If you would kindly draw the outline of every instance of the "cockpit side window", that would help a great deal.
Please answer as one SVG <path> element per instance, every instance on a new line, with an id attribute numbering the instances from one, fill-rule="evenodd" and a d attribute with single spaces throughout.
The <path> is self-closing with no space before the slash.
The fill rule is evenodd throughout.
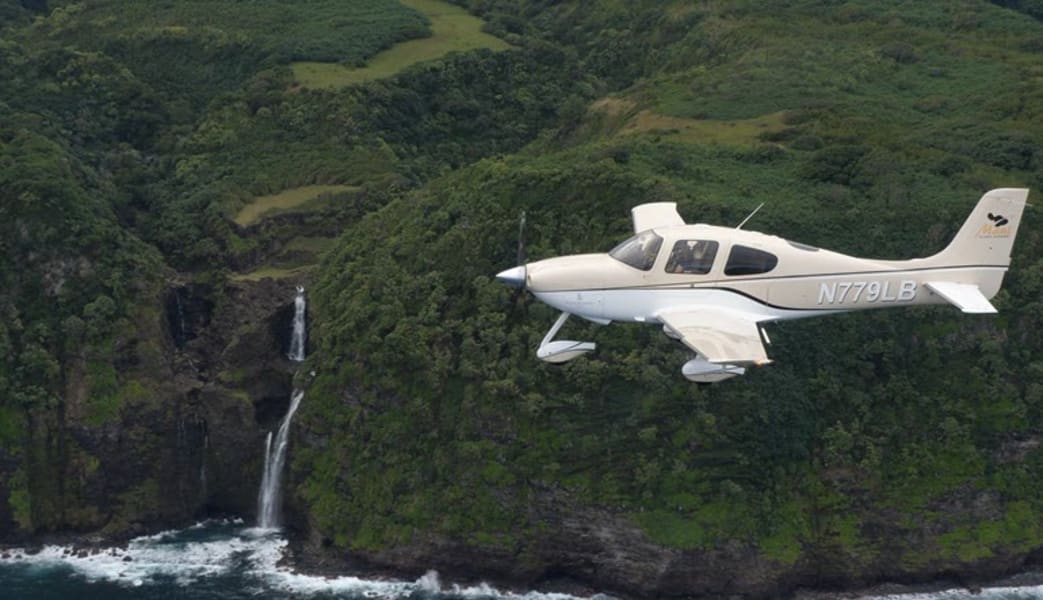
<path id="1" fill-rule="evenodd" d="M 707 274 L 711 270 L 719 245 L 717 241 L 699 240 L 679 240 L 674 245 L 665 267 L 666 273 L 683 274 Z"/>
<path id="2" fill-rule="evenodd" d="M 724 270 L 725 274 L 729 276 L 762 274 L 769 272 L 775 268 L 778 262 L 778 258 L 770 253 L 750 247 L 739 245 L 734 245 L 731 250 Z"/>
<path id="3" fill-rule="evenodd" d="M 662 238 L 650 230 L 641 233 L 621 243 L 609 252 L 610 256 L 634 268 L 647 271 L 652 268 L 662 244 Z"/>

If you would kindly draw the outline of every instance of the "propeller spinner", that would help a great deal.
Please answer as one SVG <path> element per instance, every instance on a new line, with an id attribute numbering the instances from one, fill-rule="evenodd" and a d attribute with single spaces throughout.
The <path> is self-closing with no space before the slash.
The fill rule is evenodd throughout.
<path id="1" fill-rule="evenodd" d="M 503 271 L 495 275 L 497 279 L 506 284 L 516 287 L 524 287 L 526 278 L 526 265 L 521 265 Z"/>

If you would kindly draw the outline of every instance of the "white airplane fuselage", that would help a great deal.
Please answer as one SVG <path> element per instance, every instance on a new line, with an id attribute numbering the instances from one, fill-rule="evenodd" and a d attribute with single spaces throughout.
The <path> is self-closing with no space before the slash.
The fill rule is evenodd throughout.
<path id="1" fill-rule="evenodd" d="M 824 250 L 802 250 L 781 239 L 757 233 L 704 225 L 688 225 L 652 231 L 663 238 L 663 248 L 684 239 L 730 239 L 729 243 L 764 249 L 778 257 L 778 265 L 770 274 L 724 275 L 725 259 L 729 249 L 723 245 L 718 249 L 718 259 L 707 274 L 677 274 L 665 271 L 669 253 L 661 251 L 651 269 L 642 271 L 616 260 L 607 253 L 576 255 L 548 259 L 528 264 L 526 286 L 539 300 L 557 309 L 601 324 L 613 321 L 657 323 L 660 311 L 686 305 L 714 305 L 751 315 L 759 322 L 808 317 L 854 310 L 949 303 L 924 286 L 922 282 L 940 279 L 977 285 L 988 299 L 1000 289 L 1007 265 L 950 265 L 932 268 L 923 266 L 917 261 L 881 261 L 852 257 Z M 814 252 L 814 257 L 800 255 Z"/>
<path id="2" fill-rule="evenodd" d="M 933 256 L 901 261 L 858 258 L 751 231 L 702 224 L 684 225 L 672 204 L 642 205 L 634 209 L 636 235 L 608 253 L 576 255 L 547 259 L 506 270 L 496 277 L 514 285 L 523 285 L 541 301 L 565 313 L 541 345 L 540 358 L 561 363 L 593 349 L 594 344 L 550 341 L 570 313 L 603 325 L 614 321 L 664 324 L 664 330 L 696 351 L 697 358 L 686 365 L 686 377 L 695 381 L 714 381 L 743 372 L 737 365 L 770 362 L 756 344 L 758 336 L 767 342 L 761 323 L 858 310 L 951 303 L 967 313 L 996 313 L 989 301 L 1000 290 L 1028 192 L 1023 189 L 997 189 L 984 195 L 949 245 Z M 689 375 L 688 370 L 708 371 L 712 366 L 717 379 L 700 379 Z"/>

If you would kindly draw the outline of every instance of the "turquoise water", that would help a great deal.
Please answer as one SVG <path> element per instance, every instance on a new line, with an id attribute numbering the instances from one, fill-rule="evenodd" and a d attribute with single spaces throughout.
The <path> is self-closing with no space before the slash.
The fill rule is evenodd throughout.
<path id="1" fill-rule="evenodd" d="M 240 521 L 203 522 L 187 529 L 133 539 L 126 548 L 113 548 L 88 556 L 77 556 L 67 547 L 49 546 L 33 556 L 17 550 L 7 551 L 8 559 L 0 558 L 0 598 L 32 600 L 71 599 L 193 599 L 212 600 L 305 598 L 317 600 L 332 599 L 482 599 L 571 600 L 568 595 L 532 593 L 524 594 L 504 593 L 488 586 L 462 587 L 442 584 L 433 572 L 415 581 L 390 581 L 370 580 L 347 576 L 328 578 L 302 574 L 277 565 L 287 544 L 277 531 L 245 527 Z"/>

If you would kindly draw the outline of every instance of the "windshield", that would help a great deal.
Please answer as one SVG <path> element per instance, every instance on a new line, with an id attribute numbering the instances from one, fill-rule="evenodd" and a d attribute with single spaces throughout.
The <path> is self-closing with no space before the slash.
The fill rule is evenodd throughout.
<path id="1" fill-rule="evenodd" d="M 650 230 L 641 233 L 623 242 L 609 252 L 610 256 L 632 267 L 642 270 L 649 270 L 653 265 L 662 243 L 662 238 Z"/>

